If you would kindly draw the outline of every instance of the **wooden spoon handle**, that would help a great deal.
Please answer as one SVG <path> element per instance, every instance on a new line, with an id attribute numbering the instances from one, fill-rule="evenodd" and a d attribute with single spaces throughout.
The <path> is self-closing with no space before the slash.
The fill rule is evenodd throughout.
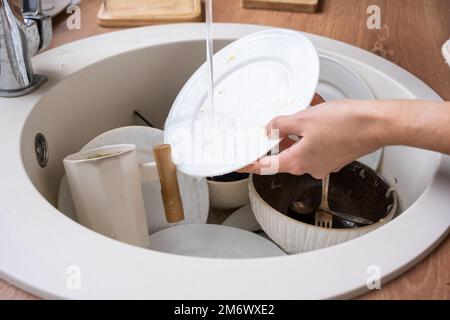
<path id="1" fill-rule="evenodd" d="M 161 184 L 161 192 L 167 223 L 177 223 L 185 220 L 183 206 L 179 186 L 176 167 L 172 159 L 171 145 L 166 144 L 153 147 L 154 156 L 158 171 Z"/>

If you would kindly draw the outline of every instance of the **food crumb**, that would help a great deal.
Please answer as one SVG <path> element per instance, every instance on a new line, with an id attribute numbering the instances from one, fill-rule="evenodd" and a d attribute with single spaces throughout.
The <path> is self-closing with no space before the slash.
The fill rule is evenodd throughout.
<path id="1" fill-rule="evenodd" d="M 228 57 L 228 61 L 230 62 L 236 60 L 236 59 L 235 55 L 231 55 Z"/>

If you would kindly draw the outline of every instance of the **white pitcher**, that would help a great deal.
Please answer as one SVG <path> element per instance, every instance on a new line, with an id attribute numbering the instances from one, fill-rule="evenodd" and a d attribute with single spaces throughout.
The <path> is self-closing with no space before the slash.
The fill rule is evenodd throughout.
<path id="1" fill-rule="evenodd" d="M 111 238 L 130 244 L 142 247 L 148 247 L 148 230 L 141 183 L 159 180 L 156 164 L 152 163 L 142 165 L 138 164 L 136 149 L 135 145 L 122 144 L 86 150 L 69 156 L 64 159 L 64 165 L 70 189 L 73 199 L 79 222 L 88 228 Z"/>

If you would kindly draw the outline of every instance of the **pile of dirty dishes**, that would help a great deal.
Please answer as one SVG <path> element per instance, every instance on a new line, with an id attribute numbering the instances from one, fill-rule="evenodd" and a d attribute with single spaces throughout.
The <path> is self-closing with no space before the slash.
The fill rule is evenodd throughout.
<path id="1" fill-rule="evenodd" d="M 67 176 L 63 178 L 60 187 L 58 202 L 58 210 L 87 227 L 109 237 L 129 243 L 145 247 L 148 243 L 148 235 L 170 227 L 164 213 L 164 207 L 161 195 L 159 178 L 152 150 L 153 146 L 164 144 L 164 132 L 156 128 L 132 126 L 120 128 L 107 132 L 93 139 L 77 153 L 64 159 Z M 208 190 L 206 179 L 200 179 L 178 172 L 178 178 L 185 215 L 185 224 L 199 224 L 206 223 L 209 209 Z M 124 221 L 130 221 L 129 229 L 124 228 Z M 148 226 L 144 230 L 141 226 Z"/>
<path id="2" fill-rule="evenodd" d="M 310 201 L 315 201 L 318 182 L 308 176 L 298 177 L 280 174 L 269 176 L 241 176 L 235 172 L 270 152 L 279 144 L 280 138 L 267 136 L 264 129 L 267 123 L 276 116 L 292 114 L 307 109 L 316 91 L 328 100 L 347 98 L 360 99 L 374 99 L 373 94 L 358 75 L 339 61 L 323 55 L 319 56 L 311 42 L 299 32 L 279 29 L 271 29 L 247 36 L 224 48 L 214 56 L 214 105 L 209 105 L 207 68 L 206 64 L 200 67 L 187 82 L 176 99 L 166 121 L 164 132 L 150 128 L 124 128 L 111 131 L 93 140 L 81 152 L 64 160 L 72 196 L 68 190 L 67 181 L 63 179 L 58 206 L 64 212 L 73 217 L 76 210 L 80 223 L 109 237 L 162 252 L 203 257 L 230 258 L 273 256 L 285 254 L 273 242 L 252 233 L 260 226 L 269 238 L 289 253 L 305 252 L 346 241 L 375 229 L 393 217 L 396 209 L 396 194 L 375 172 L 382 155 L 381 150 L 361 159 L 363 168 L 381 187 L 368 186 L 367 181 L 359 181 L 355 163 L 350 166 L 350 175 L 346 169 L 335 175 L 352 181 L 343 192 L 362 190 L 354 199 L 362 199 L 370 193 L 379 201 L 383 195 L 385 207 L 375 213 L 376 223 L 367 227 L 352 226 L 344 229 L 315 227 L 304 221 L 290 217 L 288 212 L 279 206 L 310 196 Z M 186 220 L 182 226 L 172 226 L 165 221 L 158 176 L 151 154 L 152 146 L 162 143 L 170 144 L 177 169 Z M 251 206 L 240 210 L 239 218 L 230 218 L 221 226 L 206 225 L 209 207 L 228 209 L 244 206 L 250 202 Z M 348 207 L 337 208 L 355 215 L 365 215 L 364 207 L 356 208 L 350 197 Z M 84 201 L 89 195 L 88 189 L 108 191 L 106 195 L 96 194 L 95 199 Z M 96 170 L 80 175 L 76 168 L 81 168 L 87 163 Z M 119 229 L 125 227 L 124 215 L 130 218 L 127 231 L 122 235 Z M 97 214 L 95 218 L 83 211 L 89 207 Z M 120 207 L 125 198 L 134 207 Z M 340 184 L 334 181 L 331 186 L 332 190 Z M 306 186 L 316 185 L 306 193 Z M 238 230 L 230 226 L 247 230 Z"/>
<path id="3" fill-rule="evenodd" d="M 251 232 L 226 226 L 206 224 L 209 209 L 208 190 L 206 179 L 197 179 L 178 171 L 178 177 L 185 215 L 185 219 L 181 225 L 171 226 L 166 220 L 160 189 L 158 175 L 151 150 L 153 146 L 163 143 L 163 131 L 154 128 L 134 126 L 119 128 L 100 135 L 87 144 L 80 152 L 66 157 L 65 161 L 67 176 L 62 179 L 58 201 L 58 209 L 72 219 L 93 230 L 111 238 L 131 244 L 162 252 L 200 257 L 219 258 L 253 258 L 285 255 L 283 251 L 272 242 Z M 133 168 L 139 168 L 133 175 Z M 137 174 L 139 182 L 135 184 Z M 135 157 L 130 157 L 134 151 Z"/>
<path id="4" fill-rule="evenodd" d="M 222 177 L 253 162 L 273 149 L 279 143 L 279 139 L 266 136 L 264 127 L 275 116 L 294 114 L 308 107 L 316 91 L 328 101 L 339 99 L 375 99 L 374 95 L 358 74 L 341 62 L 323 54 L 319 56 L 311 42 L 300 33 L 286 30 L 271 29 L 242 38 L 217 53 L 214 58 L 216 80 L 214 84 L 214 106 L 207 105 L 206 66 L 202 66 L 189 80 L 180 92 L 169 114 L 165 127 L 165 141 L 173 146 L 174 159 L 181 171 L 193 175 L 204 177 Z M 370 205 L 375 206 L 367 198 L 383 200 L 372 224 L 364 227 L 345 221 L 336 221 L 333 228 L 316 227 L 314 222 L 305 222 L 289 217 L 287 212 L 280 212 L 275 204 L 280 203 L 294 190 L 298 190 L 299 179 L 313 179 L 309 176 L 299 177 L 291 176 L 294 185 L 281 185 L 270 207 L 266 205 L 273 189 L 262 195 L 255 189 L 256 181 L 276 179 L 280 176 L 251 176 L 249 180 L 223 181 L 215 182 L 213 197 L 219 195 L 213 205 L 219 208 L 231 208 L 236 193 L 248 195 L 245 188 L 250 187 L 251 210 L 255 212 L 257 221 L 269 237 L 289 253 L 304 252 L 347 241 L 375 229 L 388 221 L 395 215 L 397 201 L 395 191 L 375 172 L 381 160 L 383 150 L 379 150 L 359 160 L 370 179 L 359 179 L 359 170 L 348 172 L 347 168 L 355 169 L 357 165 L 353 164 L 332 177 L 331 189 L 337 188 L 336 177 L 350 177 L 354 184 L 346 184 L 341 192 L 354 193 L 347 202 L 349 206 L 341 209 L 346 213 L 361 218 L 367 213 L 367 208 L 358 204 L 361 199 L 367 200 Z M 380 187 L 371 185 L 374 180 Z M 320 181 L 315 181 L 316 186 L 320 187 Z M 300 200 L 293 198 L 291 202 Z M 296 194 L 303 197 L 308 195 Z"/>

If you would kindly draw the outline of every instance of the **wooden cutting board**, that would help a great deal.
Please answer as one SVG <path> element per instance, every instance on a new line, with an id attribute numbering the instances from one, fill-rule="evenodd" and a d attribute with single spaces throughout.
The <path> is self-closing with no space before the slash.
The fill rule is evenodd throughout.
<path id="1" fill-rule="evenodd" d="M 97 18 L 98 24 L 105 27 L 127 27 L 142 26 L 154 24 L 176 23 L 183 22 L 196 22 L 202 20 L 202 13 L 201 0 L 105 0 L 102 4 L 98 13 Z"/>
<path id="2" fill-rule="evenodd" d="M 319 0 L 242 0 L 242 4 L 243 8 L 252 9 L 259 9 L 276 10 L 298 12 L 303 12 L 312 13 L 318 11 L 319 4 Z"/>

